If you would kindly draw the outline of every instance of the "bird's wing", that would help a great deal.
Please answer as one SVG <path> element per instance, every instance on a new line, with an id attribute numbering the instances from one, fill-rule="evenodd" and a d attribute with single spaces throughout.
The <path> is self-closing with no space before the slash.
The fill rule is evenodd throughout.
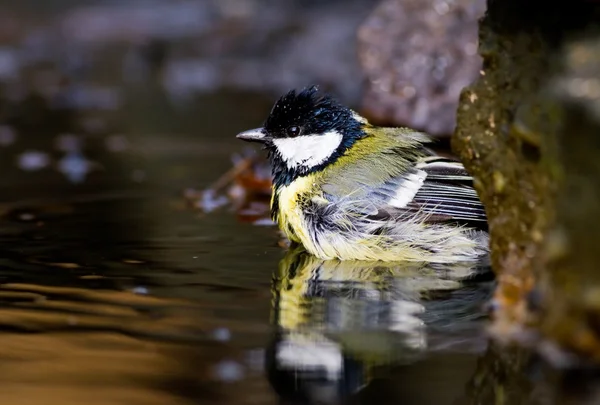
<path id="1" fill-rule="evenodd" d="M 419 211 L 436 216 L 448 217 L 448 219 L 471 222 L 488 223 L 484 208 L 473 186 L 473 179 L 466 171 L 461 163 L 443 157 L 433 156 L 424 159 L 416 166 L 416 170 L 420 170 L 426 174 L 423 183 L 410 202 L 404 208 L 410 210 Z"/>
<path id="2" fill-rule="evenodd" d="M 429 156 L 420 159 L 410 169 L 388 174 L 387 178 L 383 179 L 381 170 L 376 172 L 377 181 L 364 186 L 359 183 L 355 183 L 355 191 L 343 195 L 331 185 L 325 184 L 323 188 L 327 194 L 331 189 L 338 192 L 331 196 L 336 200 L 345 199 L 356 201 L 355 207 L 361 212 L 374 218 L 398 217 L 404 215 L 422 214 L 427 221 L 458 221 L 484 225 L 487 221 L 484 209 L 472 184 L 472 179 L 461 164 L 453 160 L 437 156 Z"/>

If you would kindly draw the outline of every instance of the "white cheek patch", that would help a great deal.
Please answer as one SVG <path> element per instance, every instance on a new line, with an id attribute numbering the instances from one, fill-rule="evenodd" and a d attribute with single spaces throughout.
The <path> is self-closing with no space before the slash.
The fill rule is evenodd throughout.
<path id="1" fill-rule="evenodd" d="M 397 208 L 404 208 L 411 202 L 423 184 L 427 176 L 425 171 L 420 170 L 415 173 L 411 173 L 405 176 L 401 185 L 396 191 L 395 196 L 387 203 L 390 205 Z"/>
<path id="2" fill-rule="evenodd" d="M 328 159 L 338 148 L 342 141 L 342 135 L 336 131 L 330 131 L 320 135 L 302 135 L 295 138 L 286 138 L 274 139 L 273 142 L 282 159 L 286 164 L 288 168 L 292 169 L 301 166 L 308 168 L 320 165 Z"/>

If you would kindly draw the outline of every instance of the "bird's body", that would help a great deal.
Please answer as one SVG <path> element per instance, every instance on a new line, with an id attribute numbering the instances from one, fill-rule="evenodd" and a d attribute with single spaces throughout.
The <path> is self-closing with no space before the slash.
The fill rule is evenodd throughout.
<path id="1" fill-rule="evenodd" d="M 239 138 L 246 139 L 252 134 L 267 145 L 274 178 L 271 212 L 273 218 L 289 239 L 302 245 L 311 253 L 322 259 L 449 262 L 478 259 L 487 252 L 486 216 L 472 184 L 472 180 L 460 163 L 436 155 L 423 145 L 429 141 L 425 135 L 407 128 L 382 128 L 371 125 L 364 118 L 329 98 L 320 96 L 313 87 L 300 93 L 290 92 L 277 102 L 262 130 L 240 134 Z"/>

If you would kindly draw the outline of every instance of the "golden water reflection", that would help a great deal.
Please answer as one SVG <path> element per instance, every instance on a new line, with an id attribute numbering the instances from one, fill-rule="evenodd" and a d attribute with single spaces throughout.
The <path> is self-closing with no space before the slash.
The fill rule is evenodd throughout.
<path id="1" fill-rule="evenodd" d="M 229 343 L 227 337 L 204 333 L 202 319 L 210 315 L 206 308 L 189 301 L 145 296 L 126 291 L 90 290 L 22 284 L 7 284 L 0 287 L 0 300 L 5 304 L 0 310 L 0 327 L 4 332 L 0 336 L 0 375 L 3 385 L 0 395 L 0 403 L 43 404 L 181 404 L 222 402 L 251 403 L 260 399 L 262 403 L 270 403 L 273 398 L 260 370 L 252 370 L 248 361 L 248 353 Z M 250 402 L 229 391 L 232 385 L 257 391 Z"/>

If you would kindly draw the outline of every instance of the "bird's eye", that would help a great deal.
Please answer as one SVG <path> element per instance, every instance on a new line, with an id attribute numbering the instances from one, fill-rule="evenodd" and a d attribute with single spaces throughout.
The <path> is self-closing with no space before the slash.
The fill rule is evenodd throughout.
<path id="1" fill-rule="evenodd" d="M 300 127 L 296 126 L 291 126 L 287 128 L 287 135 L 290 137 L 295 137 L 299 135 L 301 131 Z"/>

